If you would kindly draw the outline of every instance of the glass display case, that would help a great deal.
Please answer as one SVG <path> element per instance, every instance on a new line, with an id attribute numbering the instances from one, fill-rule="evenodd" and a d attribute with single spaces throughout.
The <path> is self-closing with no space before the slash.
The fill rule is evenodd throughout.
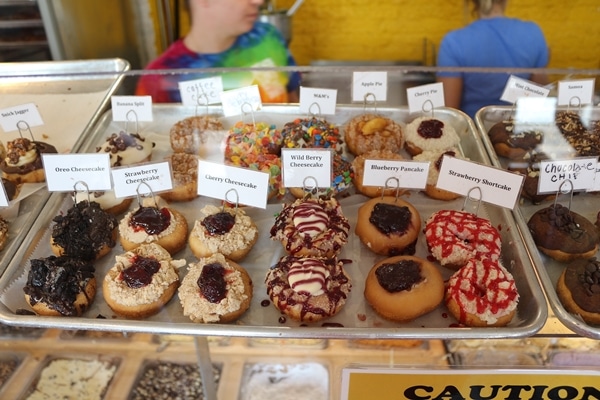
<path id="1" fill-rule="evenodd" d="M 167 163 L 173 188 L 178 187 L 174 153 L 191 155 L 201 167 L 193 168 L 198 184 L 187 201 L 165 201 L 172 189 L 156 189 L 156 208 L 175 210 L 185 218 L 187 225 L 183 249 L 173 252 L 172 259 L 184 261 L 177 271 L 179 283 L 200 260 L 187 241 L 204 219 L 207 205 L 221 211 L 235 210 L 249 216 L 259 231 L 251 251 L 237 263 L 247 271 L 253 287 L 246 311 L 233 322 L 195 323 L 185 312 L 178 292 L 155 314 L 144 318 L 129 318 L 118 313 L 107 303 L 105 278 L 126 250 L 118 237 L 107 255 L 94 262 L 97 291 L 90 306 L 79 316 L 36 316 L 23 292 L 30 283 L 31 261 L 51 257 L 56 216 L 65 216 L 80 200 L 81 189 L 49 191 L 47 185 L 26 183 L 1 214 L 9 223 L 8 241 L 0 256 L 0 319 L 8 332 L 4 336 L 7 377 L 0 393 L 25 399 L 55 360 L 102 364 L 103 372 L 98 378 L 102 398 L 153 398 L 147 381 L 159 376 L 171 385 L 162 390 L 183 391 L 191 398 L 198 398 L 198 380 L 207 398 L 262 399 L 275 391 L 288 393 L 291 398 L 310 384 L 311 398 L 339 398 L 341 370 L 350 365 L 402 367 L 449 368 L 453 366 L 482 367 L 594 368 L 598 365 L 597 327 L 566 310 L 555 292 L 556 280 L 569 263 L 552 261 L 536 247 L 526 223 L 536 210 L 561 202 L 598 226 L 597 188 L 576 191 L 571 202 L 560 192 L 538 203 L 521 197 L 511 209 L 461 194 L 450 200 L 435 199 L 425 193 L 425 187 L 387 187 L 388 191 L 413 205 L 420 216 L 416 244 L 403 252 L 433 265 L 446 284 L 456 272 L 435 260 L 425 233 L 429 217 L 442 210 L 460 210 L 490 221 L 501 241 L 500 260 L 513 278 L 519 298 L 513 319 L 503 326 L 469 326 L 441 300 L 433 309 L 409 321 L 395 322 L 381 316 L 364 296 L 370 269 L 400 252 L 395 249 L 379 255 L 356 232 L 362 205 L 381 196 L 364 194 L 355 183 L 359 176 L 356 151 L 349 150 L 350 128 L 364 132 L 364 124 L 376 118 L 398 125 L 403 139 L 394 153 L 407 163 L 413 158 L 404 146 L 410 123 L 422 117 L 453 127 L 459 139 L 455 155 L 480 172 L 484 166 L 507 172 L 507 160 L 498 155 L 487 133 L 492 125 L 524 116 L 523 102 L 486 107 L 473 120 L 461 111 L 441 106 L 414 110 L 409 102 L 412 88 L 433 83 L 437 68 L 412 65 L 370 66 L 355 65 L 209 70 L 160 71 L 151 73 L 189 81 L 239 72 L 258 74 L 300 72 L 303 88 L 323 89 L 341 93 L 332 113 L 320 113 L 321 107 L 307 107 L 302 90 L 300 103 L 252 105 L 246 94 L 234 100 L 240 108 L 237 114 L 216 101 L 210 104 L 200 95 L 196 103 L 149 103 L 150 119 L 137 111 L 120 118 L 113 100 L 134 101 L 136 83 L 147 71 L 132 71 L 119 60 L 84 63 L 9 64 L 0 69 L 0 86 L 9 93 L 0 100 L 0 109 L 6 113 L 29 103 L 35 104 L 44 122 L 25 131 L 5 129 L 4 143 L 30 134 L 56 146 L 59 154 L 97 154 L 123 132 L 151 144 L 149 157 L 139 161 L 110 163 L 111 170 Z M 328 183 L 325 198 L 341 209 L 348 226 L 340 251 L 324 258 L 338 260 L 352 286 L 333 316 L 316 320 L 298 320 L 275 307 L 281 302 L 269 294 L 268 274 L 289 253 L 289 248 L 273 239 L 275 222 L 286 206 L 320 198 L 309 184 L 296 195 L 285 184 L 284 149 L 300 146 L 301 139 L 275 144 L 290 125 L 312 120 L 320 121 L 342 145 L 326 152 L 345 161 L 346 169 L 330 172 L 346 178 L 343 183 Z M 559 106 L 550 103 L 552 121 L 524 123 L 550 138 L 550 132 L 560 135 L 554 117 L 558 111 L 578 114 L 592 147 L 600 140 L 597 79 L 600 71 L 546 70 L 556 80 L 548 86 L 550 99 L 556 98 L 562 80 L 590 80 L 595 87 L 590 104 Z M 240 174 L 253 169 L 265 181 L 264 206 L 244 206 L 244 191 L 234 200 L 225 193 L 207 193 L 202 175 L 216 174 L 223 165 Z M 278 147 L 276 172 L 269 166 L 244 164 L 230 154 L 251 159 L 256 143 L 243 146 L 229 138 L 244 125 L 246 138 L 263 125 L 269 145 Z M 386 100 L 379 101 L 371 95 L 352 102 L 355 72 L 385 73 L 390 77 Z M 132 198 L 130 205 L 115 215 L 116 221 L 126 220 L 131 213 L 148 206 L 146 192 L 117 199 Z M 198 136 L 181 122 L 214 119 L 215 125 Z M 554 159 L 598 159 L 599 153 L 580 154 L 561 152 Z M 360 128 L 352 128 L 351 120 L 364 115 L 370 115 Z M 517 73 L 485 69 L 470 72 Z"/>

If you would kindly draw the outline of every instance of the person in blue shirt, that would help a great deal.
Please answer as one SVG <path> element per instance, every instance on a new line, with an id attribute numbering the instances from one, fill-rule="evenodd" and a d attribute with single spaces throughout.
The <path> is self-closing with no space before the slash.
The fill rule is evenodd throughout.
<path id="1" fill-rule="evenodd" d="M 547 68 L 549 52 L 543 32 L 536 23 L 504 16 L 508 0 L 472 0 L 474 5 L 473 11 L 479 18 L 463 28 L 448 32 L 440 44 L 437 63 L 438 67 L 497 68 Z M 443 83 L 446 106 L 460 109 L 473 118 L 477 111 L 484 106 L 506 104 L 500 98 L 511 73 L 458 72 L 440 71 L 437 77 L 438 81 Z M 542 85 L 548 83 L 545 74 L 513 74 L 514 75 L 530 80 Z"/>

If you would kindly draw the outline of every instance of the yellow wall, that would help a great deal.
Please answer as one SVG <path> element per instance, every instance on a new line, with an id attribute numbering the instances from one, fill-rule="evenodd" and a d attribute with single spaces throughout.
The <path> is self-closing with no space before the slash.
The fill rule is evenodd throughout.
<path id="1" fill-rule="evenodd" d="M 470 7 L 466 9 L 464 0 L 381 0 L 305 0 L 293 17 L 291 49 L 300 65 L 306 65 L 315 60 L 417 60 L 433 66 L 434 57 L 432 47 L 437 48 L 442 37 L 449 30 L 465 26 L 471 19 Z M 507 15 L 537 22 L 544 32 L 551 51 L 550 68 L 600 69 L 600 0 L 544 0 L 509 0 Z M 276 2 L 277 8 L 289 8 L 295 0 L 280 0 Z M 423 44 L 425 40 L 429 43 L 427 53 L 424 52 Z"/>

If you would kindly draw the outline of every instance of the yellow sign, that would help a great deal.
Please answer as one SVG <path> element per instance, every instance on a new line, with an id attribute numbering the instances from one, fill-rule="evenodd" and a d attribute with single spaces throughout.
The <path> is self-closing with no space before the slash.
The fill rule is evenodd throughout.
<path id="1" fill-rule="evenodd" d="M 488 400 L 600 400 L 600 370 L 515 370 L 439 370 L 347 368 L 342 371 L 342 400 Z"/>

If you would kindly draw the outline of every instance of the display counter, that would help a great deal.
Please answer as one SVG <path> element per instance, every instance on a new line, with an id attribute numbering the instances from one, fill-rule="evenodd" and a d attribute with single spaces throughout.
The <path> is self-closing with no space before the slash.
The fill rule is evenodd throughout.
<path id="1" fill-rule="evenodd" d="M 105 370 L 102 376 L 104 398 L 153 398 L 133 388 L 150 379 L 142 373 L 161 374 L 161 363 L 190 364 L 178 371 L 183 376 L 198 372 L 198 379 L 205 382 L 206 398 L 247 399 L 271 397 L 269 390 L 288 391 L 291 399 L 310 381 L 316 398 L 340 398 L 341 371 L 351 365 L 381 367 L 396 370 L 407 367 L 444 368 L 455 366 L 479 368 L 568 368 L 596 369 L 597 363 L 596 327 L 563 309 L 552 289 L 563 263 L 556 264 L 539 255 L 526 224 L 531 207 L 526 199 L 518 200 L 513 210 L 476 197 L 458 195 L 452 200 L 433 199 L 420 188 L 398 188 L 401 198 L 414 205 L 421 218 L 414 248 L 403 251 L 433 265 L 446 284 L 456 272 L 435 260 L 425 234 L 427 218 L 441 210 L 462 210 L 490 221 L 501 241 L 500 260 L 513 278 L 519 298 L 511 321 L 501 326 L 473 326 L 451 312 L 445 301 L 410 321 L 393 322 L 377 313 L 364 296 L 367 276 L 373 266 L 399 253 L 376 254 L 355 231 L 361 206 L 372 198 L 357 188 L 352 161 L 358 156 L 345 145 L 336 154 L 348 161 L 346 187 L 333 186 L 329 189 L 350 225 L 340 252 L 326 259 L 339 259 L 352 285 L 342 308 L 329 318 L 299 321 L 279 311 L 264 279 L 288 250 L 271 237 L 275 220 L 284 207 L 298 200 L 282 186 L 259 208 L 233 204 L 251 217 L 258 229 L 259 235 L 249 255 L 239 261 L 254 283 L 248 310 L 233 322 L 195 323 L 183 312 L 178 292 L 156 314 L 143 318 L 128 318 L 114 311 L 105 299 L 107 289 L 101 284 L 119 256 L 126 252 L 118 238 L 108 254 L 94 263 L 97 292 L 80 316 L 40 316 L 33 312 L 22 291 L 30 283 L 31 260 L 43 259 L 53 254 L 51 237 L 57 216 L 64 216 L 75 204 L 70 190 L 49 191 L 45 184 L 22 184 L 20 193 L 2 212 L 10 227 L 7 245 L 1 254 L 0 319 L 11 333 L 2 338 L 7 368 L 15 371 L 1 388 L 8 398 L 25 398 L 40 381 L 42 370 L 58 360 L 76 358 Z M 152 144 L 151 156 L 142 163 L 111 163 L 111 170 L 165 162 L 175 152 L 172 127 L 182 121 L 209 115 L 221 124 L 203 136 L 200 146 L 190 152 L 199 162 L 233 167 L 227 138 L 237 124 L 252 126 L 265 122 L 272 138 L 290 122 L 314 118 L 328 121 L 343 143 L 350 121 L 361 115 L 375 115 L 395 122 L 405 136 L 408 124 L 420 117 L 435 119 L 455 129 L 459 139 L 455 152 L 477 172 L 488 166 L 507 170 L 488 141 L 487 130 L 495 123 L 511 117 L 514 108 L 507 106 L 482 111 L 482 118 L 473 120 L 458 110 L 442 107 L 414 110 L 409 105 L 364 100 L 335 105 L 334 114 L 320 114 L 299 104 L 265 104 L 248 113 L 244 101 L 237 115 L 228 114 L 219 104 L 150 104 L 152 119 L 114 120 L 118 110 L 109 108 L 111 99 L 132 96 L 136 81 L 148 72 L 131 70 L 112 61 L 107 69 L 99 62 L 76 66 L 61 63 L 9 65 L 0 70 L 0 85 L 11 90 L 0 100 L 3 111 L 34 102 L 45 124 L 30 127 L 31 133 L 56 146 L 59 154 L 97 154 L 111 136 L 117 137 L 121 131 L 132 132 Z M 350 79 L 343 89 L 352 92 L 356 83 L 351 81 L 354 72 L 390 72 L 395 77 L 431 76 L 437 70 L 419 66 L 341 67 L 297 67 L 298 71 L 325 86 L 329 74 Z M 224 208 L 222 194 L 196 194 L 186 202 L 157 200 L 162 206 L 177 210 L 187 221 L 186 238 L 195 227 L 206 204 Z M 596 190 L 576 194 L 577 210 L 591 220 L 597 215 Z M 185 260 L 177 272 L 181 282 L 198 258 L 188 245 L 172 253 L 173 259 Z M 218 70 L 155 71 L 168 77 L 179 76 L 182 81 L 206 77 L 197 73 L 225 73 Z M 598 125 L 598 108 L 594 104 L 565 108 Z M 119 222 L 130 212 L 141 208 L 146 196 L 136 196 L 127 209 L 116 214 Z M 577 71 L 577 79 L 597 79 L 600 71 Z M 549 75 L 573 79 L 573 71 L 548 70 Z M 249 69 L 252 73 L 291 72 L 291 68 L 265 69 Z M 24 134 L 15 129 L 3 137 L 5 143 Z M 403 145 L 394 152 L 410 162 L 412 158 Z M 270 172 L 269 183 L 285 179 Z M 556 83 L 550 86 L 550 98 L 557 93 Z M 290 377 L 306 379 L 291 383 Z M 197 390 L 192 382 L 186 390 Z M 598 103 L 597 90 L 592 101 Z"/>

